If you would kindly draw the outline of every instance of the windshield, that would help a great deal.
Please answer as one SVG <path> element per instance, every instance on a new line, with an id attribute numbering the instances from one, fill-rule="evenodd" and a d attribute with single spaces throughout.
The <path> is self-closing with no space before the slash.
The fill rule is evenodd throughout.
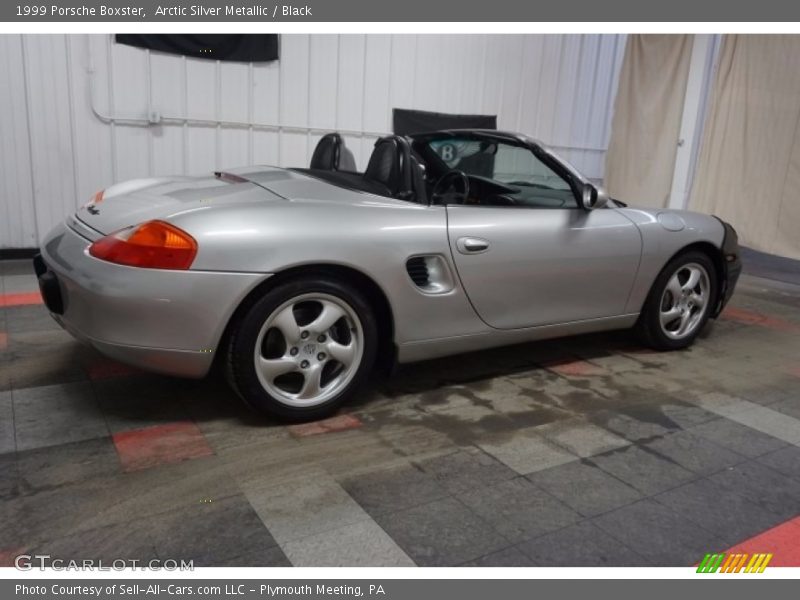
<path id="1" fill-rule="evenodd" d="M 577 205 L 569 182 L 539 159 L 531 150 L 525 147 L 489 138 L 455 137 L 444 137 L 439 139 L 428 140 L 427 144 L 431 151 L 450 169 L 462 171 L 479 185 L 481 180 L 498 184 L 503 194 L 514 200 L 514 204 L 541 207 L 573 207 Z"/>

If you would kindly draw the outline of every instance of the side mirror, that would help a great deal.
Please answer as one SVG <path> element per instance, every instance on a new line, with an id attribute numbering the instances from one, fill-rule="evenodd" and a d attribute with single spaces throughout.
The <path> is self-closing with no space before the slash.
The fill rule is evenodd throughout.
<path id="1" fill-rule="evenodd" d="M 609 198 L 608 194 L 604 188 L 587 183 L 584 187 L 582 193 L 582 207 L 586 210 L 592 210 L 606 206 Z"/>

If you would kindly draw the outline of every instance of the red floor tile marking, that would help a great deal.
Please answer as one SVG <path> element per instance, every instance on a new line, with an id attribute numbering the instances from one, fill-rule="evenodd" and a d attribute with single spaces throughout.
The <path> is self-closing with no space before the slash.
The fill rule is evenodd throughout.
<path id="1" fill-rule="evenodd" d="M 786 320 L 757 312 L 734 307 L 727 307 L 721 314 L 722 318 L 733 321 L 749 325 L 757 325 L 774 330 L 781 331 L 800 332 L 800 326 Z"/>
<path id="2" fill-rule="evenodd" d="M 800 366 L 789 368 L 788 373 L 791 375 L 795 377 L 800 378 Z"/>
<path id="3" fill-rule="evenodd" d="M 0 567 L 14 567 L 15 558 L 20 555 L 25 553 L 26 549 L 21 547 L 17 548 L 5 549 L 0 549 Z"/>
<path id="4" fill-rule="evenodd" d="M 20 293 L 0 294 L 0 307 L 8 307 L 43 304 L 43 301 L 40 292 L 36 291 L 34 292 Z"/>
<path id="5" fill-rule="evenodd" d="M 797 517 L 740 543 L 727 550 L 728 553 L 773 553 L 774 555 L 770 563 L 770 567 L 779 566 L 789 566 L 796 567 L 800 566 L 800 517 Z"/>
<path id="6" fill-rule="evenodd" d="M 582 377 L 602 375 L 606 372 L 599 366 L 584 360 L 576 359 L 564 359 L 560 360 L 550 361 L 541 363 L 541 366 L 555 373 L 569 377 Z"/>
<path id="7" fill-rule="evenodd" d="M 85 368 L 91 380 L 96 380 L 144 374 L 143 372 L 127 365 L 108 359 L 102 358 L 98 358 Z"/>
<path id="8" fill-rule="evenodd" d="M 4 332 L 0 332 L 0 351 L 3 351 L 7 349 L 8 345 L 8 337 L 6 333 Z"/>
<path id="9" fill-rule="evenodd" d="M 118 433 L 112 436 L 123 470 L 127 472 L 145 469 L 164 464 L 169 464 L 212 455 L 213 452 L 199 428 L 193 422 L 183 421 Z"/>
<path id="10" fill-rule="evenodd" d="M 303 437 L 341 431 L 357 428 L 362 426 L 361 420 L 352 415 L 344 414 L 327 419 L 310 423 L 289 426 L 288 429 L 292 435 L 299 437 Z"/>

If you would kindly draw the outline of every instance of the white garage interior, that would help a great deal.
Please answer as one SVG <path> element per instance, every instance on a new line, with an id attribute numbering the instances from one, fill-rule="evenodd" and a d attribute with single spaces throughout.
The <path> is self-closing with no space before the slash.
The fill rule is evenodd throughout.
<path id="1" fill-rule="evenodd" d="M 340 131 L 362 170 L 377 138 L 392 131 L 392 108 L 497 116 L 497 128 L 529 134 L 549 145 L 595 181 L 604 181 L 614 197 L 645 206 L 687 207 L 741 220 L 740 236 L 751 248 L 799 259 L 797 236 L 792 235 L 800 218 L 791 189 L 797 175 L 797 85 L 785 63 L 797 48 L 794 36 L 645 35 L 351 35 L 281 35 L 278 62 L 236 63 L 170 55 L 116 43 L 112 35 L 5 35 L 0 38 L 3 112 L 0 116 L 0 159 L 4 167 L 0 248 L 31 248 L 66 214 L 111 183 L 137 178 L 181 174 L 193 175 L 241 165 L 306 166 L 318 140 L 325 132 Z M 756 211 L 748 198 L 767 189 L 771 193 Z M 729 163 L 748 163 L 750 170 L 734 169 L 742 178 L 727 177 Z M 748 128 L 728 132 L 731 117 Z M 734 115 L 732 107 L 748 105 L 748 112 Z M 724 154 L 724 149 L 742 148 L 742 153 Z M 765 178 L 755 185 L 754 168 Z"/>
<path id="2" fill-rule="evenodd" d="M 33 247 L 66 214 L 112 182 L 165 175 L 206 173 L 222 168 L 255 164 L 306 167 L 317 141 L 325 132 L 340 131 L 362 170 L 377 138 L 391 132 L 392 107 L 456 113 L 497 115 L 498 128 L 531 133 L 555 147 L 591 178 L 602 179 L 616 85 L 625 45 L 625 36 L 321 35 L 282 35 L 278 62 L 245 64 L 180 57 L 117 44 L 111 35 L 0 36 L 0 78 L 10 83 L 0 91 L 2 104 L 0 160 L 5 168 L 0 247 Z"/>

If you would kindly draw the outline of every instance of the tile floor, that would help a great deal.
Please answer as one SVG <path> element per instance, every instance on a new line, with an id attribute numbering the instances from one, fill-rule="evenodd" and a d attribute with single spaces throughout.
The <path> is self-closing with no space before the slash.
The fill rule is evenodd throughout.
<path id="1" fill-rule="evenodd" d="M 780 277 L 797 264 L 745 275 L 728 310 L 689 351 L 661 354 L 642 348 L 625 332 L 522 345 L 403 367 L 392 379 L 375 382 L 339 416 L 327 422 L 288 427 L 248 413 L 220 380 L 187 381 L 145 374 L 106 359 L 62 332 L 36 299 L 36 285 L 28 261 L 0 261 L 0 558 L 25 550 L 65 558 L 165 558 L 193 560 L 196 566 L 461 565 L 691 565 L 708 552 L 725 550 L 800 515 L 800 287 Z"/>

